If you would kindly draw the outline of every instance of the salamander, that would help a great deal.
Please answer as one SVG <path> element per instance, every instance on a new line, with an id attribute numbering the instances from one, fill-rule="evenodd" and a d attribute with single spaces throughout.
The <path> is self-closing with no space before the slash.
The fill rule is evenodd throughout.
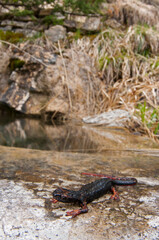
<path id="1" fill-rule="evenodd" d="M 75 217 L 80 214 L 88 212 L 88 209 L 87 204 L 109 192 L 109 191 L 113 193 L 113 194 L 110 199 L 119 200 L 119 196 L 116 190 L 115 189 L 115 185 L 135 185 L 138 181 L 134 178 L 119 178 L 107 176 L 102 174 L 98 174 L 82 173 L 82 174 L 94 176 L 99 176 L 103 178 L 96 180 L 95 181 L 82 186 L 79 190 L 75 191 L 76 190 L 71 190 L 64 188 L 58 187 L 53 193 L 53 197 L 52 202 L 55 203 L 59 201 L 61 202 L 68 203 L 78 203 L 81 207 L 82 208 L 70 211 L 68 211 L 65 215 Z"/>

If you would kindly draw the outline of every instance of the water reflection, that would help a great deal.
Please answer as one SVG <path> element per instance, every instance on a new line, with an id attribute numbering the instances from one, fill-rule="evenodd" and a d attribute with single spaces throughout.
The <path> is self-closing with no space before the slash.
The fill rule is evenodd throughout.
<path id="1" fill-rule="evenodd" d="M 47 125 L 39 120 L 35 119 L 12 119 L 9 117 L 5 118 L 0 117 L 0 145 L 6 146 L 26 148 L 34 149 L 47 150 L 64 151 L 85 152 L 89 153 L 115 149 L 116 150 L 127 149 L 136 148 L 134 147 L 141 148 L 147 146 L 152 148 L 154 144 L 150 141 L 140 136 L 135 136 L 124 130 L 108 129 L 104 127 L 92 127 L 87 125 L 83 125 L 68 123 L 64 125 Z"/>
<path id="2" fill-rule="evenodd" d="M 66 151 L 72 150 L 83 151 L 95 150 L 97 148 L 97 144 L 90 140 L 88 136 L 86 131 L 80 126 L 64 125 L 57 126 L 45 125 L 39 120 L 27 119 L 19 119 L 12 122 L 5 124 L 4 119 L 0 124 L 0 145 L 26 148 L 35 149 L 47 150 Z"/>

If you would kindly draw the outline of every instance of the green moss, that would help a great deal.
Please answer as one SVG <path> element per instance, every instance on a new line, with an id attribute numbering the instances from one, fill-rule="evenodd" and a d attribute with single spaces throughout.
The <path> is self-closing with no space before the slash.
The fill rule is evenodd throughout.
<path id="1" fill-rule="evenodd" d="M 76 40 L 80 39 L 82 36 L 81 30 L 79 29 L 77 29 L 75 33 L 74 38 Z"/>
<path id="2" fill-rule="evenodd" d="M 48 25 L 48 26 L 51 25 L 63 25 L 63 19 L 57 19 L 57 17 L 53 15 L 49 15 L 49 16 L 44 17 L 42 21 L 44 23 Z"/>
<path id="3" fill-rule="evenodd" d="M 25 37 L 23 33 L 17 33 L 10 31 L 5 31 L 7 32 L 0 30 L 0 39 L 8 42 L 15 43 L 23 41 Z"/>
<path id="4" fill-rule="evenodd" d="M 42 32 L 38 32 L 31 37 L 27 37 L 26 40 L 33 41 L 36 39 L 41 38 L 44 34 Z"/>
<path id="5" fill-rule="evenodd" d="M 17 17 L 31 16 L 35 15 L 33 14 L 35 13 L 31 10 L 26 10 L 28 9 L 22 10 L 15 9 L 11 11 L 12 14 Z"/>
<path id="6" fill-rule="evenodd" d="M 15 58 L 10 60 L 9 68 L 13 71 L 16 69 L 18 69 L 22 68 L 25 63 L 25 61 Z"/>

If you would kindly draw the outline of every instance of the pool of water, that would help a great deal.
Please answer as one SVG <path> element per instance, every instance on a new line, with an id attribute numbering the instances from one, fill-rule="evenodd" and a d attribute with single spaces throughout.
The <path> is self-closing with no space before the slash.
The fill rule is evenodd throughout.
<path id="1" fill-rule="evenodd" d="M 102 127 L 93 127 L 88 125 L 72 123 L 68 123 L 61 125 L 45 125 L 42 121 L 33 119 L 16 119 L 12 120 L 10 117 L 6 116 L 5 118 L 1 116 L 0 121 L 0 145 L 12 147 L 16 147 L 33 149 L 48 150 L 64 151 L 83 152 L 96 152 L 111 149 L 123 149 L 149 147 L 155 147 L 156 145 L 151 141 L 143 137 L 130 134 L 127 130 L 123 129 L 119 129 Z"/>

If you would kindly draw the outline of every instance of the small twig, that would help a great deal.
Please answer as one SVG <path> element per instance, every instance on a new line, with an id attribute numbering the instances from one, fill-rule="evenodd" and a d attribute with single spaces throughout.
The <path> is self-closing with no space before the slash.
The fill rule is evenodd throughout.
<path id="1" fill-rule="evenodd" d="M 62 52 L 59 40 L 58 42 L 59 52 L 63 62 L 64 69 L 66 82 L 68 95 L 69 100 L 69 104 L 72 111 L 72 102 L 70 93 L 68 81 L 68 77 L 65 63 Z"/>

